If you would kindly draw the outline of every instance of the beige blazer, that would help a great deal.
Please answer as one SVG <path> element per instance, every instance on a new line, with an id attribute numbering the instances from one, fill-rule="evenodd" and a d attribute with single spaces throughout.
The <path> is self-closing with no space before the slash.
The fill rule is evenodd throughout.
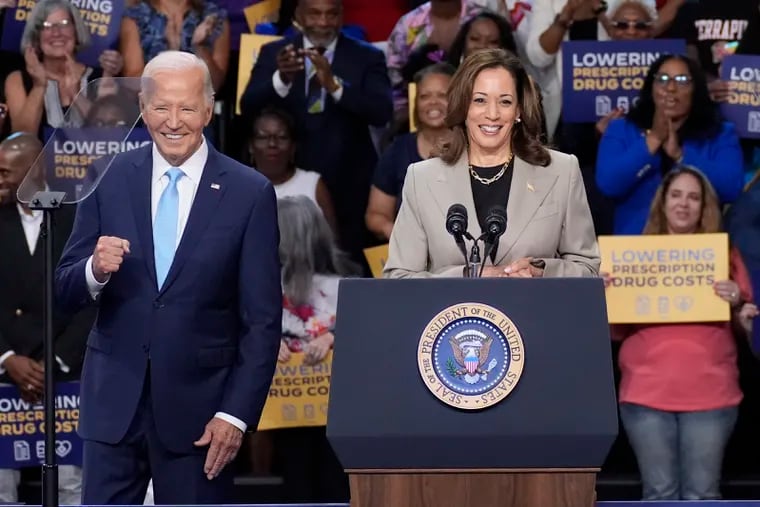
<path id="1" fill-rule="evenodd" d="M 523 257 L 541 258 L 546 262 L 544 277 L 597 276 L 600 263 L 598 246 L 579 165 L 575 156 L 551 150 L 551 164 L 546 167 L 534 166 L 516 157 L 507 208 L 507 230 L 500 239 L 495 264 L 504 265 Z M 384 278 L 435 277 L 462 277 L 465 264 L 463 256 L 445 227 L 446 214 L 451 204 L 462 203 L 468 210 L 468 231 L 477 239 L 481 234 L 473 198 L 466 154 L 453 166 L 446 165 L 438 157 L 410 165 L 405 179 L 401 206 L 390 238 L 389 253 L 383 272 Z M 481 242 L 481 257 L 485 253 Z"/>

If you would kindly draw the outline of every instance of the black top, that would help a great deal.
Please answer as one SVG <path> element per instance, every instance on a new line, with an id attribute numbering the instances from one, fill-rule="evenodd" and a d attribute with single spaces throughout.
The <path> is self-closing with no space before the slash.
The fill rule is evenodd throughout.
<path id="1" fill-rule="evenodd" d="M 485 221 L 491 208 L 495 206 L 503 206 L 505 210 L 508 202 L 513 173 L 514 157 L 509 163 L 505 172 L 500 178 L 489 185 L 484 184 L 473 177 L 472 173 L 470 173 L 470 178 L 474 201 L 477 217 L 481 230 L 485 231 Z M 489 179 L 497 175 L 503 167 L 503 163 L 497 166 L 488 167 L 472 166 L 472 169 L 482 178 Z M 496 253 L 498 248 L 498 243 L 494 246 L 490 255 L 492 262 L 495 262 Z"/>
<path id="2" fill-rule="evenodd" d="M 417 148 L 417 133 L 407 133 L 396 137 L 391 145 L 383 152 L 378 161 L 374 174 L 373 185 L 386 194 L 397 198 L 397 211 L 400 206 L 403 185 L 409 165 L 423 160 Z"/>

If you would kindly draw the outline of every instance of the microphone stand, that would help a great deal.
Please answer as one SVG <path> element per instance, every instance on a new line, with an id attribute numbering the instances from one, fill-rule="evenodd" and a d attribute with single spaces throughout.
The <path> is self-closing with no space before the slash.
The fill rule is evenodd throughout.
<path id="1" fill-rule="evenodd" d="M 31 210 L 43 210 L 43 223 L 41 231 L 41 235 L 44 245 L 44 299 L 43 312 L 44 334 L 43 338 L 44 358 L 44 394 L 45 458 L 42 468 L 43 497 L 42 502 L 42 507 L 58 507 L 58 468 L 56 462 L 55 394 L 54 373 L 56 363 L 54 349 L 53 311 L 54 307 L 54 251 L 53 222 L 54 212 L 60 208 L 65 196 L 65 192 L 38 191 L 33 196 L 28 206 Z"/>
<path id="2" fill-rule="evenodd" d="M 473 242 L 470 253 L 470 257 L 467 260 L 467 278 L 476 278 L 480 277 L 480 273 L 478 271 L 478 266 L 481 264 L 480 251 L 478 243 L 482 238 L 475 239 L 473 236 L 466 232 L 466 237 Z"/>

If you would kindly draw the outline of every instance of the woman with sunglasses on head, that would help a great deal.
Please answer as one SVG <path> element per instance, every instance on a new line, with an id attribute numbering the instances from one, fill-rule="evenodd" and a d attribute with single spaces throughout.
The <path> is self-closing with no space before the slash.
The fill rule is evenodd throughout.
<path id="1" fill-rule="evenodd" d="M 684 164 L 698 167 L 713 185 L 722 204 L 733 202 L 741 193 L 743 182 L 742 152 L 733 124 L 722 121 L 718 107 L 709 97 L 705 75 L 694 60 L 678 55 L 663 55 L 651 65 L 636 103 L 625 118 L 611 120 L 601 139 L 596 166 L 596 182 L 601 192 L 615 201 L 614 234 L 640 234 L 646 222 L 649 206 L 664 174 L 677 165 Z"/>

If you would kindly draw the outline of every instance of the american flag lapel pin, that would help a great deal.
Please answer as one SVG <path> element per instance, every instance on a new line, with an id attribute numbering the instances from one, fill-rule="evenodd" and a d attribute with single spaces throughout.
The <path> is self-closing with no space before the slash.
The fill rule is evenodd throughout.
<path id="1" fill-rule="evenodd" d="M 217 183 L 213 183 L 210 185 L 212 189 L 217 190 L 221 189 L 220 188 L 220 185 Z"/>

